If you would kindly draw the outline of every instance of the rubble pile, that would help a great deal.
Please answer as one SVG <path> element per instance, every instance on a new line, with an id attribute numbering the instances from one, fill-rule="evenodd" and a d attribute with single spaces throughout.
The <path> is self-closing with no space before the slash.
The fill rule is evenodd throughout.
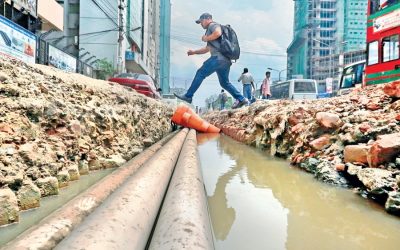
<path id="1" fill-rule="evenodd" d="M 325 99 L 292 101 L 288 100 L 260 100 L 250 106 L 236 110 L 228 110 L 206 114 L 205 119 L 220 128 L 226 134 L 241 142 L 267 150 L 270 154 L 289 159 L 291 163 L 311 173 L 319 180 L 336 185 L 351 187 L 364 196 L 378 201 L 384 204 L 387 211 L 396 214 L 400 213 L 400 82 L 393 82 L 386 85 L 371 86 L 364 89 L 357 89 L 348 95 Z"/>
<path id="2" fill-rule="evenodd" d="M 173 110 L 159 102 L 139 94 L 133 90 L 119 85 L 86 77 L 78 74 L 67 73 L 41 65 L 28 65 L 12 59 L 0 58 L 0 225 L 18 221 L 18 211 L 39 207 L 41 197 L 58 194 L 60 188 L 68 185 L 70 181 L 79 179 L 80 175 L 88 174 L 92 170 L 117 167 L 139 153 L 145 148 L 159 140 L 171 131 L 170 119 Z"/>

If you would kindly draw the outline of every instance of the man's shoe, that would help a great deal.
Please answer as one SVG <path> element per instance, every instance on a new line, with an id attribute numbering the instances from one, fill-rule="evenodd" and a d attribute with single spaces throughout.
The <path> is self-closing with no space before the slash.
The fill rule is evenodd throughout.
<path id="1" fill-rule="evenodd" d="M 190 104 L 192 103 L 192 98 L 187 97 L 186 95 L 179 95 L 175 93 L 174 94 L 177 98 L 186 102 Z"/>
<path id="2" fill-rule="evenodd" d="M 249 102 L 247 98 L 245 98 L 241 101 L 239 101 L 235 103 L 232 105 L 232 109 L 235 109 L 240 108 L 244 106 L 249 104 Z"/>

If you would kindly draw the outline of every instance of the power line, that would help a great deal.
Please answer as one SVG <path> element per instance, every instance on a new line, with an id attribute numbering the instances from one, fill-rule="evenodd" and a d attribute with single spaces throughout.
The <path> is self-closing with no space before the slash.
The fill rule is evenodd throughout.
<path id="1" fill-rule="evenodd" d="M 105 33 L 113 31 L 118 31 L 118 29 L 116 28 L 114 29 L 112 29 L 100 31 L 92 32 L 80 34 L 78 35 L 79 37 L 82 36 L 90 35 L 94 34 L 98 34 Z M 62 38 L 75 37 L 75 35 L 70 35 L 72 36 L 66 36 L 54 38 L 46 39 L 46 41 L 56 40 Z"/>
<path id="2" fill-rule="evenodd" d="M 85 42 L 83 43 L 79 43 L 82 44 L 97 44 L 101 45 L 99 44 L 104 45 L 111 45 L 116 46 L 119 44 L 115 43 L 101 43 L 89 42 Z"/>
<path id="3" fill-rule="evenodd" d="M 86 19 L 111 19 L 107 17 L 82 17 L 82 16 L 79 18 Z M 113 19 L 119 19 L 117 18 L 111 18 Z"/>
<path id="4" fill-rule="evenodd" d="M 92 1 L 105 15 L 118 27 L 120 26 L 115 22 L 113 18 L 111 18 L 109 14 L 102 8 L 96 0 L 92 0 Z"/>
<path id="5" fill-rule="evenodd" d="M 102 4 L 109 9 L 107 10 L 110 10 L 113 15 L 115 11 L 115 14 L 118 14 L 117 8 L 116 10 L 107 0 L 98 0 L 104 3 Z"/>
<path id="6" fill-rule="evenodd" d="M 287 55 L 285 54 L 276 54 L 270 53 L 256 52 L 244 50 L 241 50 L 241 53 L 247 54 L 251 54 L 265 56 L 282 57 L 287 57 Z M 185 43 L 190 44 L 199 45 L 201 44 L 190 41 L 189 40 L 171 36 L 171 39 L 174 40 Z"/>

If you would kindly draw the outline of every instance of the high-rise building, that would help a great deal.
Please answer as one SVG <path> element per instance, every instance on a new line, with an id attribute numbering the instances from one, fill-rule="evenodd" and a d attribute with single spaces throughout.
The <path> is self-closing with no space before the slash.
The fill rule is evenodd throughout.
<path id="1" fill-rule="evenodd" d="M 319 84 L 319 91 L 324 93 L 326 78 L 332 78 L 335 82 L 342 66 L 338 63 L 341 61 L 339 54 L 346 54 L 355 51 L 361 51 L 365 50 L 366 33 L 366 26 L 367 0 L 295 0 L 294 36 L 292 42 L 287 49 L 288 57 L 288 78 L 298 75 L 317 80 Z"/>
<path id="2" fill-rule="evenodd" d="M 47 34 L 46 39 L 53 45 L 80 59 L 85 64 L 93 65 L 96 60 L 105 59 L 112 64 L 113 68 L 120 71 L 147 74 L 155 80 L 156 86 L 160 87 L 161 75 L 169 74 L 169 43 L 162 42 L 163 38 L 162 34 L 169 38 L 170 20 L 170 1 L 150 0 L 94 0 L 90 1 L 72 0 L 59 1 L 64 8 L 64 31 Z M 167 62 L 167 66 L 163 65 Z"/>
<path id="3" fill-rule="evenodd" d="M 169 83 L 170 73 L 170 38 L 171 16 L 171 5 L 170 0 L 162 0 L 160 10 L 160 42 L 159 65 L 159 80 L 161 89 L 164 94 L 170 93 L 170 87 Z"/>

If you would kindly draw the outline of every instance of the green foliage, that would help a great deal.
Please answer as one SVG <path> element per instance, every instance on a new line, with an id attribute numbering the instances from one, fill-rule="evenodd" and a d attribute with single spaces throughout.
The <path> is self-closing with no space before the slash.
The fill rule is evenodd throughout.
<path id="1" fill-rule="evenodd" d="M 98 71 L 97 78 L 99 79 L 106 80 L 108 76 L 112 76 L 114 72 L 114 68 L 110 61 L 109 61 L 105 58 L 100 60 L 97 63 L 97 67 Z"/>

